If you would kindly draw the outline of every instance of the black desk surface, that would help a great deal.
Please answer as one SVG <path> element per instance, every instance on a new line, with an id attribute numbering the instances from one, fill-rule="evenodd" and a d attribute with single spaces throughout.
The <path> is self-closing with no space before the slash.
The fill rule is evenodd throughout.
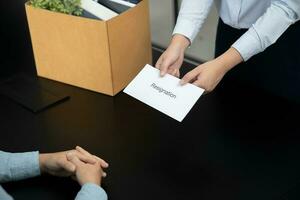
<path id="1" fill-rule="evenodd" d="M 161 200 L 190 199 L 213 200 L 226 199 L 237 200 L 278 199 L 289 190 L 297 187 L 300 177 L 299 113 L 300 106 L 249 87 L 229 83 L 226 87 L 221 86 L 216 92 L 202 97 L 184 121 L 180 123 L 166 116 L 122 93 L 113 98 L 67 85 L 44 79 L 39 79 L 39 83 L 44 87 L 55 92 L 67 94 L 71 96 L 70 100 L 35 115 L 4 97 L 0 97 L 0 129 L 1 133 L 0 146 L 2 150 L 14 152 L 37 150 L 44 152 L 53 152 L 70 149 L 80 145 L 110 162 L 109 175 L 103 185 L 111 200 Z M 78 184 L 68 179 L 46 176 L 19 182 L 3 185 L 16 199 L 57 199 L 73 199 L 79 188 Z M 32 70 L 32 66 L 25 65 L 28 69 Z M 186 70 L 192 66 L 186 65 Z"/>

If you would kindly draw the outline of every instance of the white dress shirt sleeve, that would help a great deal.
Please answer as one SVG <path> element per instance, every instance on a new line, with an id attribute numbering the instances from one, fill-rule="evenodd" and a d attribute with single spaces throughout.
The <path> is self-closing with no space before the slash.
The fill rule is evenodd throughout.
<path id="1" fill-rule="evenodd" d="M 300 12 L 300 0 L 274 0 L 264 14 L 249 28 L 247 32 L 238 39 L 232 46 L 234 48 L 239 52 L 245 61 L 249 59 L 253 56 L 263 51 L 268 47 L 276 42 L 279 37 L 287 30 L 289 26 L 299 20 Z"/>
<path id="2" fill-rule="evenodd" d="M 173 32 L 173 35 L 178 34 L 180 34 L 188 38 L 190 40 L 191 44 L 195 38 L 200 30 L 204 22 L 207 17 L 213 3 L 213 0 L 183 0 L 175 28 Z"/>

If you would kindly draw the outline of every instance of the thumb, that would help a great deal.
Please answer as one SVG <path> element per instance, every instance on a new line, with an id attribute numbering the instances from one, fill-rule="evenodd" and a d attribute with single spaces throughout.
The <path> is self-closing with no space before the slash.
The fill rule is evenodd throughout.
<path id="1" fill-rule="evenodd" d="M 160 69 L 161 70 L 160 74 L 161 76 L 165 76 L 167 73 L 168 69 L 172 64 L 172 60 L 169 58 L 165 58 L 162 62 Z"/>
<path id="2" fill-rule="evenodd" d="M 185 85 L 187 83 L 191 82 L 193 80 L 199 75 L 200 71 L 196 69 L 193 70 L 188 73 L 181 79 L 180 83 L 181 85 Z"/>
<path id="3" fill-rule="evenodd" d="M 157 62 L 155 66 L 157 69 L 160 69 L 163 59 L 163 55 L 162 57 L 161 55 Z"/>

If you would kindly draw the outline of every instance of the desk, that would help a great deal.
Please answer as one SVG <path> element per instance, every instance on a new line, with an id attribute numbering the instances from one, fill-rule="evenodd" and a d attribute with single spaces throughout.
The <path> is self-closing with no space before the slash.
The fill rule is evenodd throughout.
<path id="1" fill-rule="evenodd" d="M 0 146 L 2 150 L 15 152 L 37 150 L 44 152 L 53 152 L 70 149 L 79 144 L 93 153 L 101 156 L 110 163 L 108 174 L 103 186 L 107 192 L 110 200 L 189 200 L 193 199 L 210 200 L 228 199 L 233 200 L 260 200 L 277 199 L 290 189 L 296 186 L 300 179 L 300 139 L 299 114 L 300 106 L 249 87 L 234 84 L 222 85 L 216 92 L 202 97 L 184 121 L 180 123 L 133 99 L 121 92 L 114 98 L 41 78 L 39 82 L 42 86 L 56 92 L 62 92 L 70 95 L 72 99 L 38 114 L 33 114 L 14 103 L 4 97 L 0 97 L 0 129 L 1 133 Z M 3 185 L 17 199 L 43 200 L 52 199 L 73 199 L 79 188 L 78 184 L 68 179 L 42 176 L 38 178 Z M 32 71 L 33 66 L 29 64 L 24 64 L 28 71 Z M 189 70 L 192 66 L 185 63 L 185 71 Z M 154 52 L 154 61 L 159 56 L 159 52 Z"/>

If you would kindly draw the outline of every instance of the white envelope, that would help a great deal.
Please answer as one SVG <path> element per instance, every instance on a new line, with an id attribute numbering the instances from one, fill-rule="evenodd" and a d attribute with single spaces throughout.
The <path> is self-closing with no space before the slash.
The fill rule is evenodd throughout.
<path id="1" fill-rule="evenodd" d="M 183 86 L 179 85 L 180 79 L 167 74 L 166 76 L 162 77 L 160 75 L 160 71 L 157 69 L 147 64 L 141 71 L 133 80 L 124 90 L 124 92 L 133 97 L 150 106 L 175 119 L 180 122 L 182 121 L 200 97 L 203 94 L 204 90 L 191 84 L 187 84 Z"/>

